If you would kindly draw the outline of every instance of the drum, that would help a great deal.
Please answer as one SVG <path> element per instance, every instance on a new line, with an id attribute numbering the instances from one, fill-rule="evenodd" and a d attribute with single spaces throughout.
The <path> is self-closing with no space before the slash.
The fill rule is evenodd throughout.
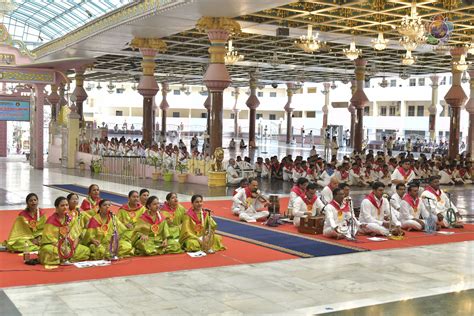
<path id="1" fill-rule="evenodd" d="M 280 214 L 280 206 L 279 199 L 278 195 L 270 195 L 269 198 L 268 210 L 270 214 Z"/>
<path id="2" fill-rule="evenodd" d="M 322 234 L 323 232 L 324 223 L 325 217 L 323 216 L 309 216 L 305 218 L 303 216 L 300 220 L 300 225 L 297 230 L 301 233 L 310 234 Z"/>

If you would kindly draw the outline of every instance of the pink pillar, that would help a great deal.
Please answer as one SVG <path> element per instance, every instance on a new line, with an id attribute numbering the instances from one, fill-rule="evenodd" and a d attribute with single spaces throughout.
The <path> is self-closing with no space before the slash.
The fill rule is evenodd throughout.
<path id="1" fill-rule="evenodd" d="M 467 151 L 471 156 L 471 160 L 473 156 L 474 158 L 474 70 L 470 70 L 469 72 L 470 78 L 470 98 L 466 105 L 466 109 L 469 114 L 469 125 L 468 130 L 467 147 Z"/>
<path id="2" fill-rule="evenodd" d="M 292 116 L 293 108 L 291 107 L 293 92 L 294 87 L 294 83 L 287 83 L 287 95 L 288 99 L 286 104 L 284 108 L 287 114 L 287 127 L 286 144 L 290 144 L 292 135 Z"/>
<path id="3" fill-rule="evenodd" d="M 448 91 L 444 98 L 451 108 L 450 129 L 448 153 L 448 158 L 451 160 L 455 160 L 459 153 L 460 124 L 461 108 L 467 100 L 467 97 L 461 85 L 461 79 L 462 71 L 457 70 L 454 64 L 452 66 L 452 86 Z M 451 55 L 454 63 L 455 62 L 459 61 L 461 55 L 465 53 L 465 47 L 456 47 L 451 50 Z"/>
<path id="4" fill-rule="evenodd" d="M 324 90 L 322 92 L 325 97 L 325 103 L 323 107 L 322 108 L 323 116 L 323 120 L 322 131 L 321 135 L 325 135 L 325 132 L 328 125 L 328 119 L 329 103 L 330 83 L 324 83 L 323 86 L 324 86 Z"/>
<path id="5" fill-rule="evenodd" d="M 210 135 L 211 127 L 211 119 L 210 121 L 211 113 L 211 102 L 210 93 L 208 89 L 208 95 L 204 103 L 204 107 L 206 108 L 207 112 L 207 120 L 206 131 L 207 135 Z"/>
<path id="6" fill-rule="evenodd" d="M 35 108 L 33 130 L 34 143 L 34 147 L 29 149 L 31 153 L 30 158 L 30 163 L 34 168 L 39 169 L 43 169 L 43 152 L 44 142 L 43 138 L 44 118 L 44 90 L 45 84 L 34 84 L 35 102 Z"/>
<path id="7" fill-rule="evenodd" d="M 246 103 L 246 104 L 250 110 L 249 123 L 249 148 L 256 147 L 255 133 L 256 117 L 256 110 L 260 103 L 258 99 L 256 94 L 257 86 L 257 81 L 255 73 L 251 71 L 250 76 L 250 95 Z"/>
<path id="8" fill-rule="evenodd" d="M 163 99 L 162 100 L 160 104 L 160 108 L 162 111 L 162 126 L 161 135 L 165 137 L 167 129 L 166 122 L 167 114 L 167 110 L 169 107 L 169 105 L 167 101 L 167 96 L 168 90 L 169 88 L 168 83 L 164 82 L 162 84 L 162 91 L 161 89 Z"/>
<path id="9" fill-rule="evenodd" d="M 54 84 L 52 85 L 51 86 L 51 92 L 47 97 L 48 102 L 51 106 L 51 111 L 52 121 L 56 121 L 59 114 L 59 102 L 61 99 L 59 94 L 58 93 L 58 85 Z"/>
<path id="10" fill-rule="evenodd" d="M 80 116 L 80 126 L 84 126 L 83 106 L 83 102 L 87 99 L 88 96 L 86 91 L 83 86 L 84 82 L 84 73 L 86 69 L 86 67 L 82 66 L 84 67 L 79 67 L 75 69 L 76 75 L 75 74 L 76 85 L 71 97 L 71 100 L 75 102 L 77 108 L 77 112 Z"/>
<path id="11" fill-rule="evenodd" d="M 365 69 L 367 64 L 366 60 L 359 58 L 355 60 L 356 90 L 352 97 L 350 101 L 352 105 L 356 108 L 356 120 L 354 132 L 354 151 L 361 153 L 362 149 L 362 144 L 364 135 L 363 126 L 363 118 L 364 108 L 369 101 L 363 89 L 364 89 Z"/>
<path id="12" fill-rule="evenodd" d="M 0 121 L 0 157 L 7 157 L 7 134 L 8 136 L 7 129 L 7 121 Z"/>
<path id="13" fill-rule="evenodd" d="M 350 136 L 350 147 L 354 147 L 354 135 L 356 120 L 356 109 L 352 103 L 350 101 L 349 104 L 348 110 L 351 114 Z M 356 82 L 357 81 L 353 80 L 351 82 L 351 95 L 353 95 L 355 93 L 356 89 Z"/>

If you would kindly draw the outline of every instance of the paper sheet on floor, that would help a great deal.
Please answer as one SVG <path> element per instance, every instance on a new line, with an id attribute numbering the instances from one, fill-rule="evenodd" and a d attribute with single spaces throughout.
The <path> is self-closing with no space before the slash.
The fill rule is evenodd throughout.
<path id="1" fill-rule="evenodd" d="M 72 265 L 76 266 L 78 268 L 97 267 L 100 266 L 107 266 L 111 264 L 111 262 L 110 261 L 102 260 L 96 260 L 94 261 L 87 261 L 77 262 Z"/>
<path id="2" fill-rule="evenodd" d="M 207 255 L 205 252 L 201 251 L 196 251 L 198 252 L 187 252 L 188 255 L 193 258 L 203 257 Z"/>
<path id="3" fill-rule="evenodd" d="M 389 239 L 377 237 L 369 237 L 366 239 L 373 241 L 386 241 Z"/>
<path id="4" fill-rule="evenodd" d="M 444 231 L 438 231 L 437 234 L 448 235 L 456 234 L 454 232 Z"/>

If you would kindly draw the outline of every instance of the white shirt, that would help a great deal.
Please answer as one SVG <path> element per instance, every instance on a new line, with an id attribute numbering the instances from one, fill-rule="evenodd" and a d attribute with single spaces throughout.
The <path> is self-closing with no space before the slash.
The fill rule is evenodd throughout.
<path id="1" fill-rule="evenodd" d="M 399 196 L 398 193 L 394 193 L 391 197 L 390 204 L 395 210 L 399 211 L 401 206 L 402 197 Z"/>
<path id="2" fill-rule="evenodd" d="M 446 212 L 449 208 L 453 208 L 453 210 L 457 213 L 458 211 L 455 205 L 451 203 L 447 195 L 441 190 L 439 190 L 441 193 L 438 200 L 437 196 L 426 189 L 421 195 L 422 202 L 424 203 L 426 208 L 430 213 L 437 214 Z"/>
<path id="3" fill-rule="evenodd" d="M 351 213 L 349 212 L 342 212 L 342 216 L 340 218 L 338 215 L 338 211 L 333 205 L 329 204 L 324 208 L 325 215 L 324 228 L 324 230 L 330 227 L 330 228 L 334 229 L 338 226 L 342 226 L 345 222 L 351 218 Z M 341 208 L 343 208 L 343 205 L 341 205 Z"/>
<path id="4" fill-rule="evenodd" d="M 226 173 L 226 178 L 227 182 L 230 182 L 234 179 L 239 177 L 239 175 L 235 168 L 231 165 L 230 164 L 227 168 Z"/>
<path id="5" fill-rule="evenodd" d="M 294 225 L 298 227 L 300 225 L 300 221 L 301 217 L 305 216 L 305 212 L 311 211 L 313 216 L 320 212 L 324 206 L 323 202 L 318 198 L 316 199 L 312 206 L 310 210 L 307 209 L 307 206 L 305 202 L 302 198 L 298 196 L 295 200 L 293 206 L 293 217 L 294 215 L 293 221 Z"/>
<path id="6" fill-rule="evenodd" d="M 382 198 L 382 203 L 380 209 L 380 213 L 378 210 L 366 197 L 362 202 L 360 211 L 359 220 L 361 224 L 367 224 L 374 223 L 382 226 L 384 221 L 384 216 L 390 214 L 391 210 L 389 203 L 387 199 Z M 392 224 L 395 224 L 396 226 L 400 226 L 400 222 L 396 218 L 396 217 L 392 212 Z M 375 199 L 377 204 L 381 202 L 375 198 Z"/>
<path id="7" fill-rule="evenodd" d="M 329 186 L 325 186 L 321 192 L 321 197 L 320 197 L 323 203 L 323 204 L 327 204 L 331 202 L 333 199 L 333 195 L 332 190 Z"/>
<path id="8" fill-rule="evenodd" d="M 409 203 L 404 200 L 403 199 L 400 203 L 400 221 L 403 222 L 408 220 L 419 219 L 421 214 L 423 219 L 424 219 L 428 218 L 429 214 L 424 204 L 420 199 L 417 210 L 415 212 L 415 210 Z"/>
<path id="9" fill-rule="evenodd" d="M 440 172 L 439 170 L 438 176 L 440 176 L 439 184 L 448 184 L 453 183 L 453 179 L 452 175 L 448 174 L 445 170 L 441 170 Z"/>
<path id="10" fill-rule="evenodd" d="M 247 198 L 245 189 L 240 189 L 232 198 L 233 204 L 232 208 L 234 209 L 237 208 L 242 205 L 245 209 L 246 210 L 256 211 L 257 210 L 262 208 L 263 207 L 263 203 L 262 203 L 257 199 L 250 197 Z"/>
<path id="11" fill-rule="evenodd" d="M 405 178 L 400 172 L 396 167 L 391 176 L 391 180 L 402 180 L 406 184 L 412 181 L 415 177 L 415 173 L 410 168 L 409 173 L 406 179 Z M 396 192 L 396 185 L 392 183 L 392 191 L 395 192 Z"/>

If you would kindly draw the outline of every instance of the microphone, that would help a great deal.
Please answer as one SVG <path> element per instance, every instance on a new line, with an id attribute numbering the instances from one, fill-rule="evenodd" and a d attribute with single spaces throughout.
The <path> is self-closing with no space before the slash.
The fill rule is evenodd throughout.
<path id="1" fill-rule="evenodd" d="M 393 200 L 393 198 L 387 194 L 383 194 L 383 198 L 386 198 L 388 200 Z"/>
<path id="2" fill-rule="evenodd" d="M 203 208 L 202 210 L 209 213 L 213 213 L 213 211 L 207 208 Z"/>
<path id="3" fill-rule="evenodd" d="M 434 199 L 426 196 L 422 196 L 423 199 L 431 200 L 432 201 L 437 201 Z"/>

